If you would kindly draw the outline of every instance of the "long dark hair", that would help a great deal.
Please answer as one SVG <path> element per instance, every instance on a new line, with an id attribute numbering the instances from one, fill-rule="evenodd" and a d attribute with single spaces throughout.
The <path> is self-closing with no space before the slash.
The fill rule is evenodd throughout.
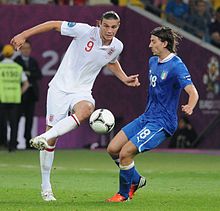
<path id="1" fill-rule="evenodd" d="M 162 42 L 167 41 L 167 43 L 168 43 L 166 47 L 170 52 L 175 53 L 176 53 L 177 49 L 177 44 L 178 46 L 180 39 L 181 41 L 182 36 L 180 35 L 176 32 L 170 28 L 169 27 L 161 26 L 162 27 L 158 27 L 153 30 L 152 30 L 150 34 L 158 37 Z"/>

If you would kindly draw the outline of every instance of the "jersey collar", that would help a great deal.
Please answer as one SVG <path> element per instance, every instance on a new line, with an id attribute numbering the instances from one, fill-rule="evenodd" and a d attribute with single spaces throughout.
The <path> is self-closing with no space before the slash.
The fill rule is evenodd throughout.
<path id="1" fill-rule="evenodd" d="M 168 56 L 163 59 L 164 60 L 159 61 L 159 57 L 158 59 L 158 63 L 165 63 L 172 59 L 175 55 L 174 53 L 170 53 Z"/>

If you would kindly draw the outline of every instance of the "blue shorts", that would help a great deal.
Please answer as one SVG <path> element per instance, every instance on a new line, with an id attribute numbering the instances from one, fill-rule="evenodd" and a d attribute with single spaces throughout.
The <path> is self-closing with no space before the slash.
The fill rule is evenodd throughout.
<path id="1" fill-rule="evenodd" d="M 123 131 L 126 135 L 128 139 L 129 140 L 136 146 L 139 152 L 142 152 L 150 150 L 155 148 L 170 136 L 164 129 L 164 128 L 154 123 L 150 122 L 142 123 L 138 118 L 128 124 L 124 127 L 122 129 Z"/>

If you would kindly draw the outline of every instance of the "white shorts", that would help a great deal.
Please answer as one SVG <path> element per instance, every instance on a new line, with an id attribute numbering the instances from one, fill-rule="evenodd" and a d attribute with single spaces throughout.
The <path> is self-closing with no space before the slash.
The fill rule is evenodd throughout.
<path id="1" fill-rule="evenodd" d="M 85 100 L 90 102 L 94 105 L 95 105 L 95 101 L 90 92 L 80 91 L 82 92 L 72 93 L 66 93 L 62 91 L 54 89 L 55 88 L 50 87 L 48 90 L 47 97 L 47 108 L 46 119 L 46 123 L 48 126 L 52 126 L 62 119 L 65 118 L 72 109 L 74 105 L 81 101 Z"/>

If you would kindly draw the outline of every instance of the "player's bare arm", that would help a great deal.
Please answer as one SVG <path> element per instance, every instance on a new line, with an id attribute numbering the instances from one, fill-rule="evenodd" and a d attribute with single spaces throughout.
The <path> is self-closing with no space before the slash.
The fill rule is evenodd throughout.
<path id="1" fill-rule="evenodd" d="M 194 85 L 190 84 L 192 85 L 187 85 L 184 89 L 187 93 L 189 96 L 188 103 L 186 105 L 182 105 L 182 111 L 186 113 L 187 115 L 191 115 L 193 112 L 193 110 L 196 105 L 198 101 L 199 97 L 198 93 Z"/>
<path id="2" fill-rule="evenodd" d="M 140 86 L 140 81 L 139 83 L 138 77 L 139 75 L 138 74 L 134 75 L 127 76 L 124 71 L 123 71 L 119 62 L 117 61 L 114 63 L 110 63 L 107 65 L 108 67 L 114 75 L 118 78 L 125 84 L 128 86 L 136 87 Z"/>
<path id="3" fill-rule="evenodd" d="M 13 45 L 16 50 L 19 50 L 24 43 L 25 43 L 26 39 L 27 39 L 32 36 L 38 34 L 53 30 L 60 31 L 61 31 L 61 27 L 62 21 L 49 21 L 42 23 L 24 31 L 17 35 L 12 38 L 10 43 Z"/>

